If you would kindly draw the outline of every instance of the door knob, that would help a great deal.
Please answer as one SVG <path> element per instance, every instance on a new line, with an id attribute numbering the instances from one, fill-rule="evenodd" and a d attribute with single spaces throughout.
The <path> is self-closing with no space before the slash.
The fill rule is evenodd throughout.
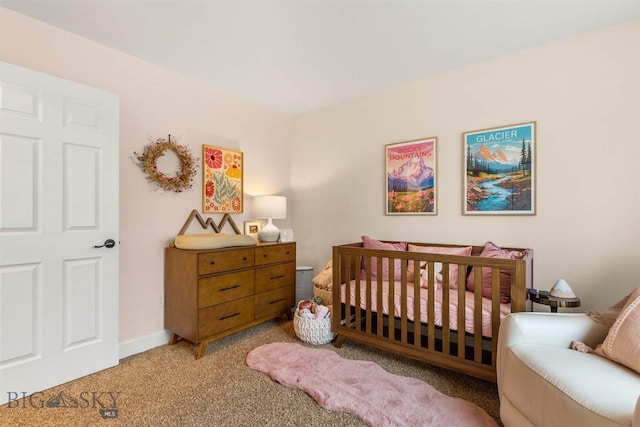
<path id="1" fill-rule="evenodd" d="M 114 247 L 116 243 L 115 242 L 113 239 L 106 239 L 103 245 L 98 245 L 92 247 L 95 248 L 101 248 L 103 247 L 110 248 Z"/>

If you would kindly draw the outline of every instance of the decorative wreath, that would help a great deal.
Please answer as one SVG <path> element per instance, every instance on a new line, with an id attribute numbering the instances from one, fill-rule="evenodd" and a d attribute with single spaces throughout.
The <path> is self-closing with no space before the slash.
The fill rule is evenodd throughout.
<path id="1" fill-rule="evenodd" d="M 142 154 L 134 153 L 140 167 L 147 175 L 147 179 L 158 187 L 168 191 L 181 192 L 192 187 L 194 177 L 196 173 L 196 165 L 197 159 L 194 159 L 189 148 L 184 145 L 180 145 L 171 140 L 171 134 L 167 139 L 159 138 L 155 141 L 145 146 Z M 176 172 L 175 176 L 170 177 L 157 169 L 156 161 L 168 150 L 173 151 L 178 157 L 180 164 L 180 170 Z"/>

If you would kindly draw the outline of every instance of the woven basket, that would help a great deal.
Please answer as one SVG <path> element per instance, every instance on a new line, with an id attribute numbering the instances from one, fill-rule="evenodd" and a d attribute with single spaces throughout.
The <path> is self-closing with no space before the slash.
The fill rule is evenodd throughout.
<path id="1" fill-rule="evenodd" d="M 332 291 L 327 290 L 317 287 L 314 283 L 313 290 L 313 295 L 315 296 L 319 296 L 323 299 L 323 304 L 327 306 L 331 306 L 333 303 L 333 295 Z"/>
<path id="2" fill-rule="evenodd" d="M 299 315 L 298 309 L 296 309 L 294 314 L 293 323 L 295 333 L 298 338 L 304 342 L 316 345 L 326 344 L 332 341 L 335 336 L 331 329 L 331 313 L 327 318 L 315 319 L 304 318 Z"/>

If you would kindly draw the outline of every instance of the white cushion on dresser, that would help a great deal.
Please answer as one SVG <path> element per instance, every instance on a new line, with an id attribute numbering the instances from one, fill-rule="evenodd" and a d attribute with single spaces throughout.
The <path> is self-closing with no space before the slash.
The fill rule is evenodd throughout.
<path id="1" fill-rule="evenodd" d="M 203 250 L 242 246 L 257 246 L 257 241 L 249 235 L 230 234 L 220 233 L 207 233 L 205 234 L 179 235 L 174 239 L 174 246 L 180 249 Z"/>

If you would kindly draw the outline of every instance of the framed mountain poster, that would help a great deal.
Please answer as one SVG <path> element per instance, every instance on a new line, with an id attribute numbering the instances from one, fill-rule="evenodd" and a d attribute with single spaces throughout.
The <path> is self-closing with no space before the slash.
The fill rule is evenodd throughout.
<path id="1" fill-rule="evenodd" d="M 523 123 L 463 133 L 464 165 L 464 178 L 463 215 L 536 215 L 536 122 Z"/>
<path id="2" fill-rule="evenodd" d="M 437 137 L 422 139 L 389 144 L 385 145 L 385 172 L 386 176 L 385 211 L 386 215 L 399 215 L 414 214 L 437 215 Z"/>

